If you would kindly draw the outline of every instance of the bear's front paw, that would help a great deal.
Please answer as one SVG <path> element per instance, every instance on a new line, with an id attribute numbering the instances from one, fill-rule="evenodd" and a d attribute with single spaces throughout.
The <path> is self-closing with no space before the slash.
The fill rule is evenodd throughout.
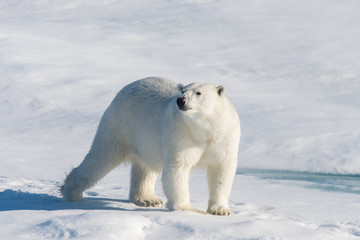
<path id="1" fill-rule="evenodd" d="M 156 196 L 152 196 L 154 197 L 136 197 L 131 200 L 134 204 L 138 206 L 151 207 L 156 207 L 160 206 L 164 204 L 164 201 L 160 198 Z"/>
<path id="2" fill-rule="evenodd" d="M 212 215 L 227 216 L 234 214 L 227 208 L 222 206 L 213 206 L 215 207 L 208 208 L 207 213 Z"/>

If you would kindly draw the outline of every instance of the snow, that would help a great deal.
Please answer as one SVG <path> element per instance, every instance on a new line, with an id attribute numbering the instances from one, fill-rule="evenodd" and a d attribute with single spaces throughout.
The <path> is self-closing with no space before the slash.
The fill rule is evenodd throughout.
<path id="1" fill-rule="evenodd" d="M 307 188 L 286 180 L 282 182 L 278 180 L 271 181 L 241 174 L 236 176 L 230 206 L 235 215 L 228 217 L 205 215 L 189 212 L 168 212 L 162 208 L 144 208 L 135 206 L 127 200 L 128 190 L 128 184 L 121 184 L 129 180 L 128 168 L 121 168 L 85 194 L 86 202 L 67 203 L 57 196 L 49 194 L 56 183 L 52 181 L 1 177 L 1 182 L 4 189 L 0 194 L 1 238 L 18 239 L 67 239 L 71 238 L 82 239 L 185 239 L 358 239 L 360 235 L 360 222 L 357 217 L 360 207 L 359 193 L 353 194 L 342 192 L 323 191 L 317 188 Z M 191 193 L 194 207 L 206 210 L 207 195 L 202 189 L 206 188 L 205 174 L 196 171 L 192 176 L 191 183 Z M 157 190 L 161 189 L 158 183 Z M 163 198 L 163 193 L 158 191 Z"/>
<path id="2" fill-rule="evenodd" d="M 360 27 L 359 2 L 353 0 L 287 1 L 184 0 L 180 1 L 107 1 L 0 0 L 0 230 L 0 239 L 254 239 L 360 239 L 360 105 Z M 129 166 L 121 166 L 85 193 L 86 201 L 75 203 L 63 202 L 57 190 L 68 170 L 79 164 L 89 148 L 101 115 L 119 89 L 130 82 L 148 76 L 162 76 L 184 83 L 199 81 L 225 85 L 228 93 L 240 115 L 242 126 L 242 136 L 239 153 L 239 167 L 229 204 L 234 216 L 219 217 L 186 212 L 168 212 L 163 208 L 139 208 L 128 201 Z M 192 205 L 205 210 L 208 196 L 205 173 L 193 172 L 190 185 Z M 159 179 L 156 191 L 164 198 Z"/>

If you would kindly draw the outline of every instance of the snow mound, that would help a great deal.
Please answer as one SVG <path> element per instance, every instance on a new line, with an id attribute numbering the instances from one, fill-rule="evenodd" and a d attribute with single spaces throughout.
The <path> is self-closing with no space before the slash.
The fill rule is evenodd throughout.
<path id="1" fill-rule="evenodd" d="M 84 239 L 141 239 L 145 237 L 145 232 L 151 225 L 151 221 L 147 218 L 143 216 L 134 216 L 134 215 L 116 212 L 100 211 L 94 211 L 78 214 L 72 214 L 56 217 L 45 221 L 35 226 L 31 226 L 30 229 L 35 228 L 35 232 L 40 235 L 44 239 L 67 239 L 69 238 Z"/>

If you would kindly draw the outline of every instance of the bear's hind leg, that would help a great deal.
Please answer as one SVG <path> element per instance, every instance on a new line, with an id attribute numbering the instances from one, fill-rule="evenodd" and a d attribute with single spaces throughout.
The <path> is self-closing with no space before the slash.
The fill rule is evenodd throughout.
<path id="1" fill-rule="evenodd" d="M 73 169 L 67 176 L 61 189 L 60 189 L 63 196 L 66 201 L 79 201 L 83 200 L 82 193 L 87 189 L 93 186 L 102 178 L 113 169 L 123 162 L 125 158 L 120 156 L 119 152 L 115 150 L 109 151 L 111 150 L 95 151 L 93 146 L 89 153 L 86 156 L 82 163 L 77 167 Z"/>
<path id="2" fill-rule="evenodd" d="M 150 169 L 143 165 L 133 161 L 131 171 L 131 180 L 130 193 L 129 195 L 130 201 L 139 206 L 152 207 L 160 206 L 164 203 L 162 199 L 157 196 L 154 191 L 156 180 L 159 172 Z"/>

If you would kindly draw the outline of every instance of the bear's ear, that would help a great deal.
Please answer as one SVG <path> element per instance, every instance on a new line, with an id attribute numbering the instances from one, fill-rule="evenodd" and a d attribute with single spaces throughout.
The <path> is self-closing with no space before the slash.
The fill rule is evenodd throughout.
<path id="1" fill-rule="evenodd" d="M 220 97 L 221 96 L 225 93 L 225 87 L 222 85 L 221 85 L 217 87 L 217 91 Z"/>
<path id="2" fill-rule="evenodd" d="M 180 83 L 177 85 L 177 88 L 180 93 L 181 91 L 182 93 L 182 91 L 184 87 L 184 85 Z"/>

